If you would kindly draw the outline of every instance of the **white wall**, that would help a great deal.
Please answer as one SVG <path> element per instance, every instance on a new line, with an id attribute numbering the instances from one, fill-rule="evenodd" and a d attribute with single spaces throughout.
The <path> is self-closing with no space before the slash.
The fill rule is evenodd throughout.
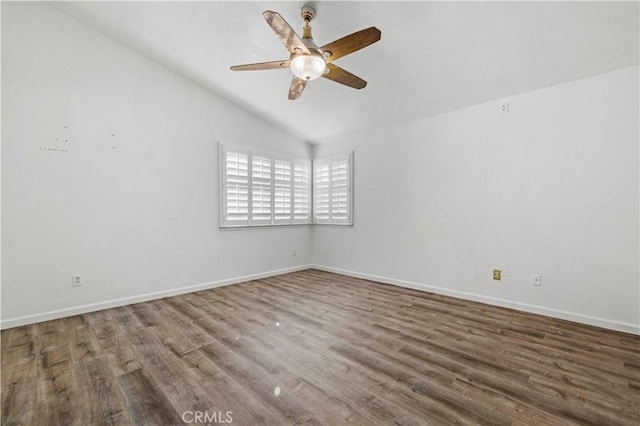
<path id="1" fill-rule="evenodd" d="M 66 16 L 46 4 L 2 2 L 2 327 L 7 327 L 165 294 L 180 288 L 299 267 L 310 263 L 310 226 L 226 231 L 218 230 L 218 140 L 284 153 L 310 155 L 309 145 L 286 134 L 155 63 Z M 71 287 L 71 273 L 81 273 L 86 283 L 80 288 Z"/>
<path id="2" fill-rule="evenodd" d="M 412 122 L 345 135 L 315 148 L 318 156 L 355 149 L 355 224 L 353 228 L 315 227 L 313 231 L 314 262 L 329 269 L 506 306 L 638 333 L 640 303 L 639 284 L 639 169 L 638 66 L 511 97 L 509 114 L 499 114 L 500 102 L 492 102 Z M 542 274 L 542 287 L 532 287 L 529 283 L 531 273 Z M 492 269 L 502 269 L 503 281 L 492 281 Z"/>

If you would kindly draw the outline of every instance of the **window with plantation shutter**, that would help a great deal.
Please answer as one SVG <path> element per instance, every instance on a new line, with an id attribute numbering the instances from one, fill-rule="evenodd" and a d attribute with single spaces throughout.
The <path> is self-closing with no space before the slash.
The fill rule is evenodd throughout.
<path id="1" fill-rule="evenodd" d="M 353 157 L 352 153 L 323 158 L 314 159 L 314 180 L 313 184 L 314 198 L 314 224 L 353 225 L 352 177 Z"/>
<path id="2" fill-rule="evenodd" d="M 271 224 L 272 216 L 272 194 L 271 158 L 267 156 L 252 154 L 251 157 L 251 195 L 252 204 L 251 209 L 250 224 L 255 225 L 266 225 Z"/>
<path id="3" fill-rule="evenodd" d="M 240 226 L 248 224 L 249 214 L 249 190 L 248 167 L 248 154 L 238 151 L 234 152 L 224 152 L 222 165 L 224 169 L 223 184 L 225 188 L 224 201 L 225 208 L 224 221 L 228 226 Z"/>
<path id="4" fill-rule="evenodd" d="M 292 222 L 292 184 L 291 161 L 282 159 L 276 159 L 274 162 L 274 195 L 275 199 L 274 212 L 274 221 L 278 224 L 288 224 Z"/>
<path id="5" fill-rule="evenodd" d="M 220 228 L 302 224 L 311 223 L 311 208 L 310 201 L 311 183 L 310 178 L 311 160 L 306 158 L 284 156 L 276 154 L 253 152 L 247 149 L 220 144 Z"/>
<path id="6" fill-rule="evenodd" d="M 311 199 L 310 195 L 311 189 L 311 181 L 310 177 L 311 171 L 311 164 L 309 160 L 305 159 L 294 159 L 292 163 L 293 165 L 293 215 L 294 223 L 309 223 L 311 220 Z"/>
<path id="7" fill-rule="evenodd" d="M 324 159 L 314 161 L 314 180 L 313 184 L 314 204 L 314 223 L 330 223 L 330 203 L 331 193 L 330 170 L 330 161 L 325 159 Z"/>

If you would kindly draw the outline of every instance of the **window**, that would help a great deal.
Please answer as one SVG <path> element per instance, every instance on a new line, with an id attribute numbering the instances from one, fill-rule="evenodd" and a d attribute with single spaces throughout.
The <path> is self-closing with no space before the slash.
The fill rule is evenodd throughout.
<path id="1" fill-rule="evenodd" d="M 311 195 L 310 197 L 311 187 L 310 170 L 311 162 L 307 159 L 293 159 L 293 187 L 294 223 L 310 223 L 311 219 Z"/>
<path id="2" fill-rule="evenodd" d="M 315 223 L 320 224 L 353 225 L 352 177 L 353 169 L 353 153 L 348 153 L 313 160 L 313 171 L 310 159 L 258 152 L 220 144 L 220 207 L 220 226 L 224 228 L 235 227 L 304 224 Z M 311 184 L 313 178 L 313 198 L 311 194 Z"/>
<path id="3" fill-rule="evenodd" d="M 275 160 L 274 183 L 274 195 L 275 199 L 274 210 L 274 221 L 277 223 L 290 223 L 292 215 L 292 178 L 291 171 L 292 165 L 290 161 L 282 160 Z"/>
<path id="4" fill-rule="evenodd" d="M 266 225 L 271 224 L 272 218 L 272 190 L 271 159 L 267 156 L 250 154 L 251 170 L 251 215 L 250 217 L 252 225 Z"/>
<path id="5" fill-rule="evenodd" d="M 313 188 L 314 199 L 313 208 L 314 213 L 313 218 L 315 224 L 353 225 L 352 180 L 352 173 L 353 157 L 352 152 L 336 156 L 314 159 L 313 164 L 313 171 L 314 175 Z"/>
<path id="6" fill-rule="evenodd" d="M 226 181 L 225 188 L 226 219 L 230 222 L 246 223 L 249 216 L 249 195 L 248 172 L 248 165 L 249 157 L 247 153 L 239 152 L 227 152 L 225 158 L 224 164 Z"/>
<path id="7" fill-rule="evenodd" d="M 220 182 L 221 186 L 220 197 L 221 212 L 220 227 L 235 227 L 302 224 L 311 223 L 310 199 L 311 185 L 310 177 L 311 161 L 306 158 L 254 152 L 246 149 L 236 148 L 220 144 Z"/>

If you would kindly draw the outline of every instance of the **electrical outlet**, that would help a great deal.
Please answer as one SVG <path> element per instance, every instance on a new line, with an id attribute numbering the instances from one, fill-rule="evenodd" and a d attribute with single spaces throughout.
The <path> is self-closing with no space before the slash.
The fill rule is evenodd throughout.
<path id="1" fill-rule="evenodd" d="M 493 272 L 493 279 L 498 281 L 501 280 L 501 270 L 494 269 Z"/>
<path id="2" fill-rule="evenodd" d="M 82 276 L 79 274 L 73 274 L 72 277 L 72 286 L 77 287 L 82 285 L 83 284 L 82 280 Z"/>
<path id="3" fill-rule="evenodd" d="M 293 251 L 293 256 L 296 257 L 297 255 L 297 249 L 294 248 Z"/>
<path id="4" fill-rule="evenodd" d="M 531 277 L 531 285 L 534 286 L 541 286 L 541 275 L 537 274 L 532 274 Z"/>
<path id="5" fill-rule="evenodd" d="M 500 106 L 500 112 L 501 114 L 505 114 L 509 112 L 509 102 L 505 102 L 507 101 L 503 102 L 502 102 Z"/>

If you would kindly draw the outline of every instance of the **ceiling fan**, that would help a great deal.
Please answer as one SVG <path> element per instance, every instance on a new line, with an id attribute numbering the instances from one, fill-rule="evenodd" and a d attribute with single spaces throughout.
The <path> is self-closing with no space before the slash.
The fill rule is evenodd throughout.
<path id="1" fill-rule="evenodd" d="M 294 100 L 300 97 L 308 81 L 323 77 L 353 88 L 361 89 L 368 85 L 366 81 L 334 64 L 333 61 L 370 45 L 380 40 L 381 36 L 381 31 L 373 26 L 351 34 L 320 47 L 315 44 L 312 37 L 310 22 L 315 18 L 315 10 L 307 6 L 302 8 L 301 15 L 304 21 L 303 32 L 303 38 L 299 37 L 290 25 L 276 12 L 266 10 L 262 15 L 275 33 L 289 51 L 290 55 L 289 59 L 284 60 L 232 66 L 230 70 L 239 71 L 266 70 L 290 68 L 294 75 L 289 90 L 289 99 Z"/>

